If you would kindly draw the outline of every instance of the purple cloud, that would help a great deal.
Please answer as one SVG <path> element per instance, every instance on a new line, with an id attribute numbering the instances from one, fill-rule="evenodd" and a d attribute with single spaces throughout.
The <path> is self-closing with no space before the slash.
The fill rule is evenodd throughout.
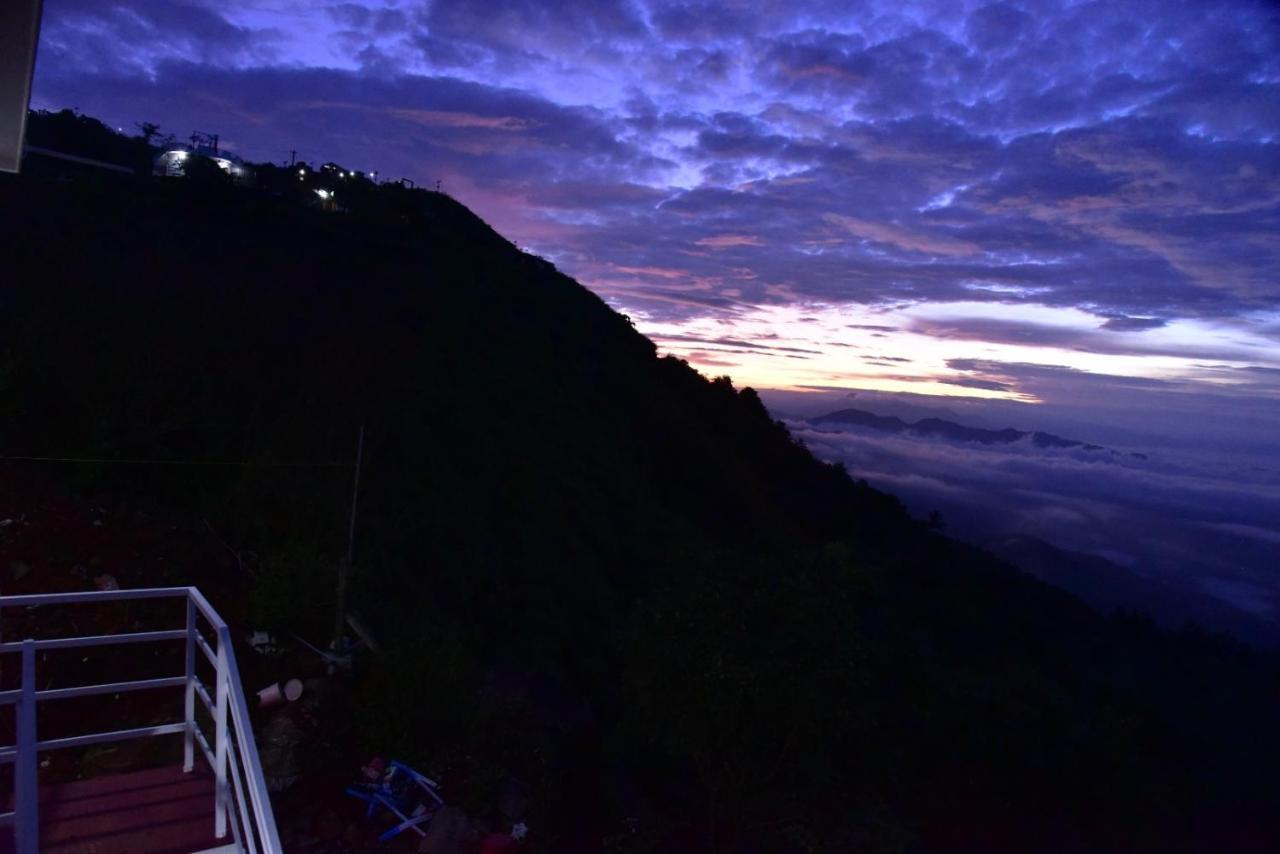
<path id="1" fill-rule="evenodd" d="M 517 242 L 547 257 L 645 324 L 712 316 L 728 322 L 753 309 L 791 304 L 876 307 L 964 302 L 1083 310 L 1097 318 L 1096 329 L 1076 330 L 994 317 L 914 323 L 914 333 L 952 342 L 995 343 L 1136 357 L 1173 356 L 1265 366 L 1280 364 L 1276 352 L 1252 352 L 1228 336 L 1178 338 L 1188 318 L 1265 336 L 1280 313 L 1280 22 L 1260 1 L 1175 5 L 1148 0 L 1106 5 L 1018 0 L 976 6 L 946 3 L 623 0 L 573 3 L 353 0 L 323 4 L 309 14 L 254 0 L 48 0 L 34 99 L 42 107 L 76 106 L 121 127 L 152 120 L 178 135 L 211 129 L 248 158 L 281 161 L 291 150 L 429 184 L 436 180 Z M 994 376 L 957 378 L 993 390 L 1009 381 Z"/>
<path id="2" fill-rule="evenodd" d="M 1100 328 L 1119 331 L 1142 331 L 1164 327 L 1168 324 L 1165 319 L 1148 317 L 1134 317 L 1122 315 L 1116 315 L 1110 317 L 1102 324 Z"/>

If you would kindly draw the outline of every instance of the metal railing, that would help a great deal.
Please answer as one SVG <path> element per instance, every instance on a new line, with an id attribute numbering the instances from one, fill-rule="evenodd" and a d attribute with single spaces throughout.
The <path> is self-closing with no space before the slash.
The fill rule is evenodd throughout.
<path id="1" fill-rule="evenodd" d="M 237 848 L 253 853 L 278 854 L 282 851 L 253 733 L 228 626 L 195 587 L 173 587 L 36 595 L 0 596 L 0 609 L 54 605 L 72 605 L 147 599 L 186 599 L 186 626 L 178 629 L 66 638 L 30 639 L 0 643 L 0 654 L 21 653 L 21 688 L 0 691 L 0 704 L 16 707 L 16 744 L 0 748 L 0 763 L 14 763 L 14 811 L 0 813 L 0 823 L 13 825 L 18 854 L 37 854 L 39 847 L 37 752 L 149 737 L 182 734 L 184 742 L 184 771 L 193 772 L 197 746 L 212 769 L 215 780 L 213 815 L 215 837 L 225 839 L 230 828 Z M 36 690 L 36 653 L 49 650 L 185 640 L 185 674 L 177 676 L 42 690 Z M 184 688 L 184 721 L 39 741 L 37 733 L 37 704 L 42 701 L 167 688 Z M 215 671 L 213 696 L 197 675 L 197 652 L 206 659 Z M 197 698 L 211 719 L 213 730 L 212 747 L 196 716 Z M 206 640 L 200 618 L 213 633 L 213 644 Z"/>

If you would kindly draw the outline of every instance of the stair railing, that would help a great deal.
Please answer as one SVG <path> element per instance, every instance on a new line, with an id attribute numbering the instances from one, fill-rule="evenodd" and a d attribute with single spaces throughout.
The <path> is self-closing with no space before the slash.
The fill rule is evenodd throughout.
<path id="1" fill-rule="evenodd" d="M 255 854 L 281 854 L 282 850 L 251 724 L 228 626 L 195 586 L 10 596 L 0 596 L 0 621 L 5 609 L 88 604 L 116 601 L 183 598 L 186 602 L 186 627 L 168 630 L 0 642 L 0 653 L 21 655 L 21 679 L 19 688 L 0 691 L 0 704 L 16 707 L 16 744 L 0 747 L 0 762 L 14 765 L 14 810 L 0 813 L 0 825 L 13 825 L 17 854 L 39 854 L 39 799 L 37 756 L 39 752 L 141 738 L 182 734 L 184 746 L 184 771 L 194 771 L 197 746 L 216 778 L 213 811 L 215 837 L 225 839 L 230 828 L 237 848 Z M 185 674 L 178 676 L 36 690 L 36 653 L 51 650 L 172 641 L 185 642 Z M 44 740 L 38 738 L 38 705 L 41 701 L 180 687 L 184 690 L 184 720 L 163 724 Z M 197 652 L 213 667 L 213 694 L 199 677 Z M 213 742 L 206 736 L 197 713 L 197 699 L 212 721 Z M 204 635 L 209 630 L 213 643 Z"/>

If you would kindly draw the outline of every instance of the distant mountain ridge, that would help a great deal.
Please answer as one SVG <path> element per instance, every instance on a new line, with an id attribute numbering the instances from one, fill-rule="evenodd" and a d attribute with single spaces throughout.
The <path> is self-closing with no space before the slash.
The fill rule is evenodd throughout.
<path id="1" fill-rule="evenodd" d="M 906 433 L 988 445 L 1013 443 L 1026 440 L 1036 447 L 1047 448 L 1078 448 L 1088 451 L 1108 451 L 1113 454 L 1119 453 L 1099 445 L 1068 439 L 1043 431 L 1022 431 L 1011 428 L 994 430 L 971 427 L 938 418 L 930 418 L 909 422 L 893 416 L 882 416 L 865 410 L 850 408 L 809 419 L 811 425 L 846 424 L 893 433 Z M 1131 453 L 1134 458 L 1146 459 L 1145 454 Z"/>

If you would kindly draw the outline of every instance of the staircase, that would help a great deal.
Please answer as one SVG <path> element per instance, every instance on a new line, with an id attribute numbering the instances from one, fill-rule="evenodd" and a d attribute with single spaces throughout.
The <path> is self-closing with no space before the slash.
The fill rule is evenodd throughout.
<path id="1" fill-rule="evenodd" d="M 121 774 L 110 774 L 73 782 L 39 787 L 39 841 L 42 854 L 81 854 L 85 852 L 150 852 L 154 854 L 189 854 L 223 847 L 214 834 L 211 805 L 215 802 L 215 781 L 208 769 L 201 767 L 185 773 L 179 765 Z M 0 839 L 0 852 L 15 852 L 14 839 Z M 237 850 L 233 842 L 228 850 Z"/>
<path id="2" fill-rule="evenodd" d="M 0 854 L 36 854 L 40 852 L 116 852 L 134 854 L 192 854 L 217 851 L 280 854 L 281 848 L 253 736 L 228 627 L 195 587 L 179 587 L 0 597 L 0 611 L 47 606 L 88 606 L 112 601 L 182 599 L 186 602 L 186 626 L 169 630 L 23 640 L 0 643 L 0 653 L 7 665 L 13 654 L 21 655 L 21 687 L 0 691 L 0 706 L 12 705 L 16 713 L 16 743 L 0 749 L 0 763 L 13 764 L 13 795 L 8 811 L 0 813 L 0 825 L 12 826 L 12 836 L 0 830 Z M 180 642 L 185 646 L 185 672 L 181 675 L 37 690 L 37 652 L 118 645 Z M 38 708 L 42 702 L 111 694 L 179 689 L 183 692 L 184 719 L 157 725 L 40 740 Z M 183 764 L 43 786 L 38 781 L 38 753 L 137 739 L 180 736 L 183 744 Z M 206 686 L 201 671 L 212 676 Z"/>

